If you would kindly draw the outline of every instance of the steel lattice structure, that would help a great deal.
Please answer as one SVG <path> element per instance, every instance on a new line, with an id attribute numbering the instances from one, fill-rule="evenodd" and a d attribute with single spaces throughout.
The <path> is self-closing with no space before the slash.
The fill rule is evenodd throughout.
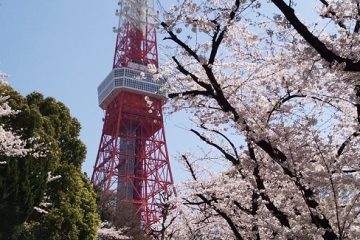
<path id="1" fill-rule="evenodd" d="M 148 70 L 148 64 L 158 67 L 158 59 L 155 24 L 152 22 L 154 9 L 152 0 L 124 0 L 119 2 L 119 8 L 116 12 L 120 19 L 118 28 L 113 30 L 117 33 L 116 44 L 112 71 L 98 87 L 99 104 L 105 111 L 104 124 L 98 152 L 91 180 L 93 184 L 101 190 L 101 201 L 114 206 L 123 202 L 133 204 L 136 214 L 140 218 L 142 226 L 146 228 L 157 222 L 161 216 L 161 199 L 165 198 L 174 192 L 173 181 L 166 142 L 162 110 L 163 103 L 165 99 L 164 94 L 161 89 L 163 82 L 154 81 L 152 74 Z"/>

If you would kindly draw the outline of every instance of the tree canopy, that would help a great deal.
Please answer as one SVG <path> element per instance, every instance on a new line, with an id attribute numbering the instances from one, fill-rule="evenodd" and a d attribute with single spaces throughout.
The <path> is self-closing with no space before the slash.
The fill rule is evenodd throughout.
<path id="1" fill-rule="evenodd" d="M 80 126 L 79 122 L 71 116 L 68 108 L 63 104 L 50 97 L 45 98 L 39 93 L 33 93 L 23 97 L 6 85 L 2 85 L 0 91 L 4 95 L 9 96 L 8 103 L 17 113 L 0 119 L 3 124 L 16 133 L 26 142 L 26 147 L 33 152 L 24 156 L 11 156 L 1 155 L 1 161 L 5 162 L 0 167 L 0 189 L 1 193 L 0 210 L 1 216 L 7 216 L 0 220 L 0 232 L 4 239 L 95 239 L 97 227 L 99 223 L 96 204 L 96 196 L 90 184 L 81 171 L 81 166 L 86 154 L 86 148 L 79 138 Z"/>

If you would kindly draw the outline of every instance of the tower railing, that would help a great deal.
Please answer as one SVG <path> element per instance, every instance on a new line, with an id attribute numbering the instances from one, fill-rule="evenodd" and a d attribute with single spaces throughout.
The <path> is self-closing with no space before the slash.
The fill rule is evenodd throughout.
<path id="1" fill-rule="evenodd" d="M 115 96 L 119 91 L 123 90 L 134 91 L 138 91 L 143 93 L 161 97 L 161 98 L 165 98 L 166 93 L 162 88 L 166 80 L 161 80 L 155 81 L 151 73 L 142 71 L 127 67 L 113 69 L 98 87 L 98 98 L 99 106 L 106 110 L 107 103 L 110 103 L 113 98 L 110 96 Z"/>

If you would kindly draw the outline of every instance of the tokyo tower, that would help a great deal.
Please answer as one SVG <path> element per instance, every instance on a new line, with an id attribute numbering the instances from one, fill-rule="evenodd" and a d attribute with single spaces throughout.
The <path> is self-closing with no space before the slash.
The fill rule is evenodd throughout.
<path id="1" fill-rule="evenodd" d="M 158 59 L 155 18 L 154 0 L 119 0 L 119 9 L 115 12 L 119 19 L 118 28 L 114 28 L 117 37 L 112 69 L 108 76 L 102 81 L 98 88 L 98 98 L 100 107 L 105 111 L 104 123 L 98 152 L 91 180 L 93 184 L 101 191 L 100 201 L 115 206 L 120 203 L 132 204 L 143 229 L 157 222 L 161 216 L 161 199 L 170 195 L 174 190 L 165 135 L 162 108 L 165 98 L 165 94 L 161 88 L 163 82 L 154 80 L 148 66 L 158 67 Z"/>

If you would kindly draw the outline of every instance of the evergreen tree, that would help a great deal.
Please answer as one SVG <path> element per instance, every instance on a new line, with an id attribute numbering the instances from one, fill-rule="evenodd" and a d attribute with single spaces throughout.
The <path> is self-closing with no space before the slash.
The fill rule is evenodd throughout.
<path id="1" fill-rule="evenodd" d="M 52 204 L 52 207 L 48 214 L 44 214 L 37 219 L 29 222 L 34 229 L 30 230 L 32 235 L 27 239 L 52 239 L 56 240 L 65 239 L 71 240 L 73 239 L 86 240 L 95 239 L 97 228 L 99 221 L 98 215 L 96 210 L 97 206 L 95 200 L 96 196 L 88 181 L 79 170 L 73 165 L 69 164 L 65 164 L 56 169 L 56 174 L 62 175 L 60 179 L 49 183 L 48 191 L 47 191 L 49 199 Z"/>
<path id="2" fill-rule="evenodd" d="M 0 214 L 7 217 L 0 221 L 0 231 L 3 239 L 94 239 L 99 221 L 96 206 L 96 196 L 89 182 L 81 172 L 81 166 L 86 154 L 86 149 L 84 145 L 79 139 L 80 125 L 78 121 L 70 115 L 69 109 L 63 104 L 52 98 L 44 98 L 40 93 L 33 93 L 24 98 L 9 87 L 4 87 L 0 90 L 11 97 L 9 104 L 21 112 L 4 120 L 10 126 L 20 132 L 24 138 L 33 138 L 32 145 L 40 144 L 42 149 L 46 149 L 46 157 L 41 154 L 35 158 L 32 154 L 21 159 L 14 157 L 7 159 L 8 164 L 0 166 L 0 195 L 1 199 L 0 208 Z M 60 178 L 54 181 L 48 181 L 57 174 Z"/>

